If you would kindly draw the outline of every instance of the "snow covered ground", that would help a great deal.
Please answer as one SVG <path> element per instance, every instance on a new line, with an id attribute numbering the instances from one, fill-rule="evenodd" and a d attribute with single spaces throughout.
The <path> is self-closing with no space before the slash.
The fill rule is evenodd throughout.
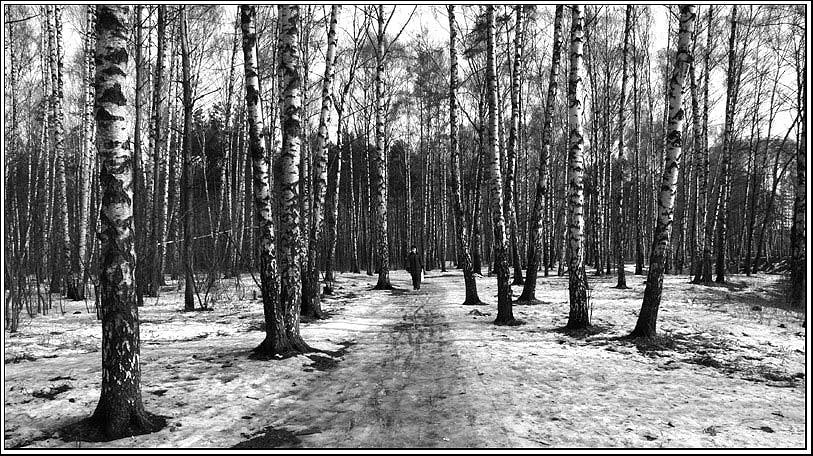
<path id="1" fill-rule="evenodd" d="M 806 315 L 777 308 L 782 299 L 779 275 L 732 276 L 728 285 L 707 287 L 688 284 L 685 276 L 666 276 L 658 330 L 663 337 L 646 346 L 619 339 L 633 328 L 644 290 L 643 277 L 628 275 L 629 290 L 616 290 L 614 276 L 590 277 L 594 331 L 575 335 L 558 331 L 567 321 L 567 277 L 540 277 L 537 289 L 538 305 L 514 307 L 515 316 L 526 324 L 512 327 L 495 326 L 496 278 L 479 278 L 480 296 L 488 306 L 464 307 L 461 273 L 429 271 L 421 291 L 412 291 L 407 273 L 393 271 L 394 292 L 369 291 L 376 278 L 360 274 L 339 274 L 337 295 L 323 301 L 330 318 L 301 325 L 304 339 L 316 348 L 343 351 L 335 356 L 317 353 L 276 361 L 249 360 L 248 352 L 262 340 L 262 307 L 250 277 L 222 281 L 214 311 L 184 313 L 180 291 L 165 291 L 160 299 L 147 299 L 141 315 L 143 401 L 148 411 L 168 417 L 168 426 L 159 432 L 105 443 L 62 440 L 59 429 L 93 413 L 100 387 L 100 324 L 82 303 L 66 302 L 63 316 L 56 306 L 51 315 L 22 320 L 18 334 L 4 333 L 4 448 L 19 447 L 329 447 L 728 447 L 805 448 Z"/>

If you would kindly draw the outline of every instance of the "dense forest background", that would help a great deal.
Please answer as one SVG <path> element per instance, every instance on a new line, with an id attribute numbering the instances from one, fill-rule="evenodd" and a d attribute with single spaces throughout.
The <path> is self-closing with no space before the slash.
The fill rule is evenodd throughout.
<path id="1" fill-rule="evenodd" d="M 795 155 L 803 150 L 805 66 L 804 11 L 800 6 L 742 6 L 734 19 L 730 7 L 699 7 L 692 45 L 695 60 L 684 100 L 687 110 L 700 109 L 701 124 L 683 123 L 687 149 L 678 178 L 673 235 L 666 264 L 666 273 L 688 273 L 697 260 L 701 237 L 714 246 L 722 271 L 787 270 L 797 179 Z M 138 6 L 131 44 L 138 76 L 131 78 L 139 98 L 134 106 L 138 207 L 135 249 L 146 266 L 139 280 L 145 293 L 156 294 L 164 272 L 176 277 L 182 270 L 182 193 L 189 190 L 193 268 L 201 290 L 219 278 L 255 267 L 251 168 L 248 155 L 239 19 L 235 7 L 211 5 L 184 7 Z M 5 118 L 6 284 L 30 280 L 80 299 L 93 278 L 99 205 L 98 162 L 93 151 L 93 16 L 86 6 L 45 7 L 14 5 L 5 9 Z M 676 48 L 677 8 L 633 7 L 625 43 L 625 7 L 589 6 L 585 12 L 585 261 L 600 274 L 612 272 L 616 220 L 625 220 L 623 253 L 641 271 L 650 252 L 666 127 L 666 90 Z M 449 193 L 448 96 L 449 57 L 446 46 L 425 27 L 410 37 L 386 28 L 383 37 L 387 49 L 383 81 L 389 253 L 393 267 L 402 267 L 409 246 L 416 244 L 427 269 L 444 268 L 459 257 Z M 370 165 L 375 148 L 375 10 L 352 6 L 341 13 L 332 95 L 340 116 L 333 115 L 329 127 L 327 207 L 338 197 L 336 216 L 337 244 L 330 263 L 335 269 L 376 272 Z M 518 36 L 516 7 L 502 6 L 496 9 L 496 49 L 500 150 L 513 155 L 515 213 L 509 222 L 514 284 L 522 283 L 541 147 L 553 21 L 553 8 L 527 6 L 520 17 L 525 32 Z M 479 7 L 460 7 L 460 153 L 463 210 L 468 214 L 488 214 L 488 198 L 481 198 L 485 112 L 485 24 Z M 303 70 L 302 213 L 307 215 L 312 199 L 313 151 L 316 147 L 329 7 L 305 6 L 300 36 Z M 552 119 L 552 152 L 548 169 L 550 191 L 545 196 L 541 269 L 563 273 L 567 155 L 567 118 L 556 114 Z M 278 94 L 275 59 L 277 20 L 276 7 L 257 8 L 258 64 L 269 141 L 280 141 L 272 106 Z M 632 183 L 621 214 L 615 212 L 613 183 L 618 156 L 618 114 L 623 63 L 626 68 L 624 161 Z M 474 269 L 489 269 L 493 261 L 490 217 L 470 217 Z M 731 98 L 731 148 L 722 150 L 726 118 L 712 117 Z M 181 41 L 189 43 L 189 81 L 180 75 Z M 188 157 L 182 152 L 184 109 L 191 110 Z M 668 35 L 667 48 L 652 54 L 653 33 Z M 566 111 L 566 90 L 561 90 L 554 101 L 554 113 Z M 654 13 L 664 15 L 669 30 L 652 30 Z M 319 237 L 320 267 L 325 268 L 327 235 Z M 708 150 L 708 157 L 693 152 L 699 139 Z M 184 85 L 191 89 L 191 106 L 183 106 Z M 566 86 L 568 60 L 564 59 L 560 85 Z M 397 7 L 402 22 L 412 7 Z M 41 304 L 26 304 L 29 312 L 42 311 Z M 188 173 L 189 185 L 181 189 L 183 173 Z M 181 34 L 181 10 L 188 24 Z M 740 26 L 729 38 L 732 20 Z M 514 55 L 519 36 L 522 52 Z M 310 217 L 302 216 L 303 233 Z"/>

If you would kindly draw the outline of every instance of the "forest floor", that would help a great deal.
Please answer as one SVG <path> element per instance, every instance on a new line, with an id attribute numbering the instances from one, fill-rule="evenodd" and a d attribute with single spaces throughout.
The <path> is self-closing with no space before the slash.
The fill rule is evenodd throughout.
<path id="1" fill-rule="evenodd" d="M 316 348 L 341 351 L 334 356 L 318 353 L 271 361 L 251 360 L 247 355 L 262 339 L 262 307 L 249 276 L 238 287 L 234 279 L 222 281 L 213 312 L 182 312 L 182 292 L 172 289 L 141 307 L 141 355 L 143 400 L 148 411 L 167 417 L 168 425 L 159 432 L 103 443 L 64 440 L 59 430 L 93 413 L 100 387 L 100 324 L 82 303 L 65 302 L 63 315 L 56 306 L 50 315 L 22 321 L 18 333 L 4 333 L 4 435 L 6 448 L 183 447 L 251 448 L 422 447 L 727 447 L 804 448 L 806 444 L 806 314 L 783 309 L 780 275 L 732 276 L 728 284 L 707 287 L 689 284 L 684 276 L 666 276 L 658 329 L 662 337 L 647 345 L 619 339 L 633 328 L 644 290 L 643 277 L 628 274 L 629 290 L 614 290 L 615 277 L 590 277 L 594 330 L 575 335 L 562 332 L 568 313 L 566 277 L 539 277 L 536 305 L 514 306 L 514 315 L 526 323 L 519 326 L 495 326 L 496 278 L 479 278 L 480 295 L 489 306 L 464 306 L 461 273 L 429 271 L 421 290 L 413 292 L 406 272 L 391 272 L 396 291 L 368 291 L 376 280 L 363 274 L 339 274 L 337 294 L 322 302 L 329 318 L 301 324 L 304 339 Z"/>

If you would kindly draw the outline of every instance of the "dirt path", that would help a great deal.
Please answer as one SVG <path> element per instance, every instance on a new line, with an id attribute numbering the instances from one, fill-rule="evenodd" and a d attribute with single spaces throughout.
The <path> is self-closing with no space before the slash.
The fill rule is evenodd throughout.
<path id="1" fill-rule="evenodd" d="M 404 274 L 394 273 L 392 282 L 399 290 L 388 292 L 369 292 L 378 295 L 354 302 L 342 319 L 374 319 L 378 328 L 357 333 L 356 344 L 337 368 L 326 373 L 325 379 L 302 393 L 298 398 L 309 404 L 319 404 L 320 410 L 303 410 L 288 415 L 287 425 L 308 425 L 311 429 L 300 436 L 303 447 L 463 447 L 504 446 L 510 442 L 500 438 L 487 437 L 487 432 L 477 424 L 490 422 L 492 426 L 497 416 L 488 416 L 488 410 L 494 410 L 487 399 L 472 394 L 473 384 L 480 382 L 477 367 L 462 362 L 454 340 L 454 330 L 460 323 L 450 324 L 450 314 L 461 313 L 459 304 L 450 300 L 449 287 L 454 283 L 440 275 L 428 276 L 421 290 L 413 291 Z"/>

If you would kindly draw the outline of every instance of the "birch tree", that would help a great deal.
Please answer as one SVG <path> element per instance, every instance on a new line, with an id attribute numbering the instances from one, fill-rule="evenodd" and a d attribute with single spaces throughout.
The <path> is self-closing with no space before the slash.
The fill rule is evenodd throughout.
<path id="1" fill-rule="evenodd" d="M 149 415 L 144 409 L 141 392 L 139 319 L 134 287 L 134 268 L 132 164 L 133 158 L 130 109 L 126 91 L 130 62 L 128 41 L 130 37 L 129 6 L 109 5 L 98 5 L 96 32 L 98 39 L 96 50 L 96 97 L 95 104 L 102 199 L 100 243 L 100 293 L 102 329 L 102 374 L 101 395 L 92 419 L 110 440 L 154 431 L 166 424 L 163 418 Z"/>
<path id="2" fill-rule="evenodd" d="M 711 242 L 713 234 L 708 231 L 709 166 L 708 123 L 709 97 L 709 77 L 711 69 L 710 62 L 712 47 L 712 37 L 713 5 L 709 5 L 707 15 L 706 46 L 704 52 L 704 86 L 702 116 L 702 135 L 700 173 L 698 188 L 699 194 L 699 209 L 703 213 L 699 216 L 698 239 L 697 245 L 699 260 L 695 272 L 693 283 L 709 283 L 711 279 Z"/>
<path id="3" fill-rule="evenodd" d="M 458 134 L 459 128 L 457 113 L 458 105 L 457 99 L 458 77 L 457 46 L 457 27 L 454 4 L 447 7 L 449 20 L 450 34 L 449 45 L 450 63 L 449 109 L 450 131 L 449 135 L 450 147 L 451 195 L 455 221 L 455 227 L 457 240 L 459 247 L 460 266 L 463 270 L 465 289 L 464 305 L 470 305 L 483 304 L 478 297 L 476 280 L 472 266 L 472 260 L 469 245 L 468 223 L 465 219 L 463 208 L 460 185 L 460 164 Z"/>
<path id="4" fill-rule="evenodd" d="M 506 216 L 509 225 L 511 257 L 514 270 L 512 285 L 523 285 L 524 281 L 518 249 L 518 233 L 516 203 L 515 199 L 516 191 L 515 177 L 517 165 L 517 142 L 519 120 L 520 73 L 522 69 L 523 31 L 523 6 L 518 4 L 515 8 L 516 12 L 514 48 L 510 86 L 510 99 L 511 109 L 509 135 L 506 154 L 505 173 L 505 187 L 504 192 Z"/>
<path id="5" fill-rule="evenodd" d="M 133 165 L 134 181 L 134 191 L 136 195 L 146 195 L 144 165 L 144 157 L 142 136 L 143 124 L 143 115 L 145 96 L 145 81 L 146 61 L 143 50 L 144 46 L 143 28 L 144 16 L 144 5 L 136 5 L 134 22 L 135 36 L 134 48 L 135 66 L 134 135 L 133 139 L 134 157 Z M 138 197 L 133 201 L 134 217 L 136 259 L 137 263 L 135 272 L 137 301 L 139 306 L 143 305 L 143 297 L 148 279 L 146 263 L 147 235 L 147 198 Z"/>
<path id="6" fill-rule="evenodd" d="M 192 165 L 191 161 L 192 147 L 192 116 L 193 112 L 192 81 L 188 32 L 188 5 L 180 6 L 180 32 L 182 67 L 183 106 L 184 118 L 183 130 L 181 192 L 180 215 L 182 219 L 183 231 L 182 258 L 181 262 L 184 272 L 184 311 L 195 311 L 194 300 L 194 290 L 195 284 L 194 275 L 193 240 L 192 195 Z"/>
<path id="7" fill-rule="evenodd" d="M 379 290 L 393 289 L 389 278 L 389 245 L 388 234 L 386 164 L 386 159 L 384 143 L 384 90 L 383 86 L 384 68 L 384 18 L 383 5 L 378 5 L 376 9 L 377 13 L 377 26 L 375 55 L 376 61 L 375 84 L 375 155 L 372 164 L 371 182 L 375 195 L 374 209 L 377 240 L 378 280 L 374 289 Z"/>
<path id="8" fill-rule="evenodd" d="M 616 181 L 616 206 L 617 216 L 615 224 L 616 238 L 617 283 L 615 288 L 622 289 L 627 289 L 624 265 L 625 261 L 626 231 L 626 218 L 623 209 L 628 198 L 629 188 L 631 184 L 631 175 L 628 163 L 628 159 L 625 155 L 625 144 L 624 140 L 625 130 L 625 99 L 628 73 L 627 66 L 631 22 L 634 6 L 628 4 L 626 8 L 624 31 L 624 41 L 622 53 L 622 73 L 618 117 L 618 165 L 616 169 L 617 176 Z"/>
<path id="9" fill-rule="evenodd" d="M 666 159 L 658 199 L 658 215 L 650 257 L 650 263 L 642 307 L 635 328 L 629 336 L 648 338 L 656 335 L 656 325 L 663 287 L 663 277 L 665 258 L 669 245 L 674 213 L 674 204 L 677 187 L 677 180 L 682 150 L 682 131 L 685 118 L 682 102 L 682 94 L 686 77 L 693 58 L 690 51 L 695 19 L 695 6 L 683 4 L 680 8 L 679 32 L 675 62 L 669 84 L 668 103 L 669 112 L 665 148 Z"/>
<path id="10" fill-rule="evenodd" d="M 540 255 L 544 248 L 543 228 L 549 223 L 544 206 L 549 192 L 548 172 L 552 140 L 554 108 L 558 91 L 558 82 L 560 69 L 561 53 L 563 43 L 562 28 L 564 6 L 557 4 L 554 19 L 553 45 L 551 63 L 542 130 L 542 143 L 540 149 L 538 172 L 536 190 L 528 237 L 527 270 L 523 292 L 517 301 L 522 302 L 532 302 L 536 300 L 535 291 L 540 259 Z"/>
<path id="11" fill-rule="evenodd" d="M 164 118 L 164 103 L 166 89 L 164 83 L 165 72 L 167 68 L 166 29 L 167 5 L 158 5 L 157 18 L 157 49 L 155 70 L 153 81 L 153 100 L 150 136 L 151 148 L 153 155 L 153 176 L 154 180 L 153 189 L 154 194 L 153 199 L 152 228 L 152 242 L 149 263 L 151 269 L 148 295 L 158 297 L 160 286 L 163 282 L 163 258 L 166 251 L 169 174 L 167 145 L 165 141 Z"/>
<path id="12" fill-rule="evenodd" d="M 286 351 L 288 346 L 284 320 L 284 309 L 280 306 L 275 237 L 269 167 L 266 157 L 266 145 L 263 130 L 264 126 L 257 64 L 256 6 L 240 5 L 240 16 L 244 62 L 246 115 L 249 140 L 248 146 L 252 167 L 252 177 L 254 185 L 254 195 L 255 212 L 259 229 L 258 242 L 259 273 L 265 323 L 265 340 L 253 351 L 258 355 L 270 356 Z"/>
<path id="13" fill-rule="evenodd" d="M 570 70 L 568 83 L 569 130 L 568 177 L 568 221 L 569 293 L 570 310 L 567 329 L 580 329 L 590 325 L 587 291 L 587 282 L 584 263 L 584 138 L 582 122 L 583 108 L 583 64 L 584 22 L 582 5 L 572 5 L 571 10 Z"/>
<path id="14" fill-rule="evenodd" d="M 62 7 L 56 5 L 48 8 L 53 25 L 49 19 L 49 42 L 52 43 L 49 56 L 52 82 L 52 91 L 51 95 L 53 138 L 55 161 L 55 178 L 53 195 L 54 199 L 55 221 L 54 226 L 58 231 L 57 260 L 54 265 L 51 287 L 53 291 L 61 290 L 71 299 L 78 299 L 76 278 L 71 253 L 71 244 L 69 232 L 69 219 L 67 195 L 67 183 L 65 165 L 65 137 L 63 104 L 64 100 L 63 87 L 62 28 Z M 68 271 L 67 277 L 63 276 L 63 271 Z"/>
<path id="15" fill-rule="evenodd" d="M 506 223 L 503 210 L 503 186 L 501 172 L 499 144 L 498 138 L 496 57 L 495 42 L 496 29 L 493 5 L 486 5 L 487 33 L 487 71 L 486 75 L 487 83 L 488 109 L 488 138 L 492 217 L 494 262 L 494 271 L 497 276 L 498 288 L 498 313 L 494 323 L 500 325 L 516 325 L 520 322 L 514 319 L 512 309 L 512 297 L 508 259 L 508 242 L 506 234 Z"/>
<path id="16" fill-rule="evenodd" d="M 319 240 L 324 227 L 325 199 L 327 184 L 327 151 L 329 143 L 328 125 L 333 104 L 332 84 L 333 84 L 337 42 L 336 29 L 337 22 L 341 9 L 341 5 L 332 5 L 329 19 L 324 77 L 322 82 L 321 105 L 318 134 L 313 166 L 313 203 L 311 209 L 311 218 L 308 247 L 307 269 L 303 277 L 303 292 L 302 315 L 312 318 L 322 318 L 323 314 L 321 309 L 319 287 L 319 270 L 317 262 L 317 250 L 319 246 Z"/>
<path id="17" fill-rule="evenodd" d="M 343 136 L 345 132 L 345 103 L 349 103 L 348 98 L 358 67 L 361 47 L 359 41 L 363 39 L 361 30 L 366 29 L 368 17 L 364 14 L 364 20 L 361 27 L 356 27 L 357 20 L 354 12 L 353 21 L 353 27 L 354 33 L 352 39 L 353 44 L 348 71 L 348 78 L 344 82 L 336 105 L 337 117 L 337 129 L 336 133 L 337 143 L 337 151 L 335 159 L 334 184 L 330 200 L 330 209 L 326 215 L 328 244 L 325 264 L 326 268 L 324 280 L 325 284 L 325 294 L 333 294 L 335 282 L 334 267 L 334 260 L 336 256 L 336 248 L 338 239 L 339 199 L 342 180 L 342 162 Z M 353 201 L 352 151 L 351 147 L 348 161 L 350 178 L 350 188 L 351 196 L 349 200 Z M 355 247 L 354 236 L 354 231 L 351 227 L 351 242 Z M 351 212 L 351 225 L 354 218 Z"/>
<path id="18" fill-rule="evenodd" d="M 280 170 L 280 221 L 281 225 L 280 262 L 280 304 L 283 310 L 286 345 L 277 347 L 277 352 L 294 354 L 310 351 L 310 347 L 302 340 L 299 329 L 301 296 L 301 273 L 298 259 L 300 242 L 299 215 L 299 168 L 301 148 L 300 144 L 301 138 L 303 110 L 301 92 L 302 88 L 300 47 L 297 38 L 301 24 L 299 6 L 293 5 L 279 5 L 278 71 L 282 101 L 281 112 L 282 143 L 279 166 Z"/>
<path id="19" fill-rule="evenodd" d="M 91 187 L 91 178 L 95 163 L 94 144 L 93 112 L 95 101 L 94 83 L 95 73 L 95 14 L 95 6 L 88 4 L 86 13 L 87 27 L 87 35 L 85 39 L 85 54 L 84 100 L 82 116 L 82 132 L 83 140 L 82 144 L 81 177 L 81 200 L 78 229 L 78 242 L 77 249 L 79 278 L 81 285 L 76 289 L 77 299 L 84 299 L 88 272 L 88 265 L 87 244 L 90 215 Z"/>
<path id="20" fill-rule="evenodd" d="M 718 196 L 716 227 L 716 240 L 715 244 L 716 254 L 715 271 L 716 275 L 715 282 L 724 284 L 725 280 L 726 264 L 725 266 L 730 193 L 731 180 L 730 176 L 732 139 L 734 118 L 739 81 L 739 71 L 737 70 L 735 46 L 737 37 L 737 5 L 734 5 L 731 10 L 730 23 L 730 31 L 728 55 L 728 66 L 726 82 L 726 105 L 723 138 L 722 155 L 719 175 L 722 182 Z"/>

